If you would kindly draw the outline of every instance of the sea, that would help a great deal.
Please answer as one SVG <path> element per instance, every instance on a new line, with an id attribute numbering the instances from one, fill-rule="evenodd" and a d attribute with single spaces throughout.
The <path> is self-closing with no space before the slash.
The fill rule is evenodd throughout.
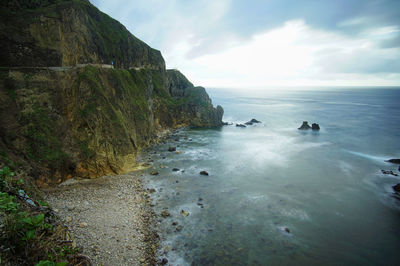
<path id="1" fill-rule="evenodd" d="M 242 91 L 215 89 L 208 90 L 214 104 L 222 105 L 225 111 L 223 120 L 233 124 L 216 129 L 185 128 L 174 133 L 166 142 L 152 147 L 142 155 L 142 162 L 151 162 L 151 167 L 142 173 L 146 188 L 156 190 L 150 197 L 156 213 L 167 212 L 171 215 L 165 218 L 159 217 L 157 228 L 161 238 L 160 258 L 167 258 L 170 265 L 399 265 L 400 243 L 400 201 L 391 187 L 400 182 L 400 176 L 383 174 L 381 170 L 387 170 L 400 175 L 399 166 L 384 161 L 393 158 L 400 158 L 400 88 L 324 88 L 296 90 L 276 90 Z M 298 130 L 303 121 L 320 124 L 320 131 Z M 244 128 L 236 127 L 237 122 L 242 124 L 254 118 L 262 122 Z M 168 147 L 176 147 L 176 152 L 169 152 Z M 200 175 L 200 171 L 207 171 L 209 175 Z M 150 175 L 155 169 L 160 175 Z"/>

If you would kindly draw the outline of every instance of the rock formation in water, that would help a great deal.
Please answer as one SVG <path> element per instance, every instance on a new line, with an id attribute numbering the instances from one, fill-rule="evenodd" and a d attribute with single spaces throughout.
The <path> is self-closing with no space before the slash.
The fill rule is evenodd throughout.
<path id="1" fill-rule="evenodd" d="M 38 1 L 6 0 L 1 2 L 0 35 L 0 134 L 0 160 L 4 163 L 13 161 L 27 169 L 40 183 L 60 182 L 72 176 L 89 178 L 128 171 L 134 167 L 136 152 L 154 142 L 163 130 L 183 126 L 218 127 L 222 125 L 223 108 L 219 106 L 214 107 L 204 88 L 194 86 L 178 70 L 166 70 L 164 60 L 160 53 L 135 37 L 120 23 L 100 11 L 86 0 L 46 0 Z"/>
<path id="2" fill-rule="evenodd" d="M 315 123 L 313 123 L 311 128 L 313 129 L 311 130 L 320 130 L 320 128 L 319 124 Z"/>
<path id="3" fill-rule="evenodd" d="M 400 159 L 388 159 L 390 160 L 387 160 L 385 161 L 391 163 L 396 164 L 400 164 Z"/>
<path id="4" fill-rule="evenodd" d="M 302 125 L 297 129 L 302 130 L 307 130 L 311 128 L 308 123 L 307 121 L 303 121 Z"/>
<path id="5" fill-rule="evenodd" d="M 261 123 L 261 121 L 259 121 L 253 118 L 254 119 L 252 119 L 249 121 L 244 124 L 246 125 L 251 125 L 259 123 Z"/>
<path id="6" fill-rule="evenodd" d="M 320 128 L 319 124 L 315 123 L 313 123 L 311 127 L 309 126 L 308 121 L 303 121 L 302 125 L 297 129 L 302 130 L 306 130 L 311 129 L 316 131 L 320 130 Z"/>

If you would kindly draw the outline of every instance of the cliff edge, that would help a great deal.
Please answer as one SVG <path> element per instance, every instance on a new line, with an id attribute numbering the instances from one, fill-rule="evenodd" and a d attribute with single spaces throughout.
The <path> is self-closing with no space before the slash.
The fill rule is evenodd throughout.
<path id="1" fill-rule="evenodd" d="M 0 56 L 0 161 L 5 164 L 26 167 L 39 184 L 57 183 L 74 176 L 89 178 L 128 171 L 135 166 L 135 158 L 138 151 L 154 142 L 163 130 L 184 126 L 217 127 L 222 125 L 223 108 L 219 106 L 214 108 L 204 88 L 194 86 L 178 70 L 166 70 L 164 60 L 160 53 L 135 37 L 121 24 L 102 12 L 85 0 L 45 0 L 39 1 L 5 0 L 0 5 L 0 41 L 2 48 Z"/>

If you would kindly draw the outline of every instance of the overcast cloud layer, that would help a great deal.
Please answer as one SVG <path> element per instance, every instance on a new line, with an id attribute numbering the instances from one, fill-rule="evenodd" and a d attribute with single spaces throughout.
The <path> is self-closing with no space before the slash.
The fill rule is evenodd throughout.
<path id="1" fill-rule="evenodd" d="M 305 1 L 293 0 L 254 0 L 250 1 L 236 0 L 191 0 L 169 0 L 123 1 L 91 0 L 98 8 L 121 22 L 136 36 L 163 53 L 168 68 L 177 68 L 196 84 L 212 87 L 229 87 L 233 88 L 250 87 L 312 85 L 348 85 L 363 86 L 386 85 L 400 85 L 400 0 L 309 0 Z"/>

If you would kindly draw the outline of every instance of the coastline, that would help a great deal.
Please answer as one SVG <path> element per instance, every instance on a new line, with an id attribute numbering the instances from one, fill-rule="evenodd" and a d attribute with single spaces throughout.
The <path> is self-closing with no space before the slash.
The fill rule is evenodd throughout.
<path id="1" fill-rule="evenodd" d="M 125 175 L 105 176 L 95 179 L 72 180 L 53 188 L 44 190 L 46 199 L 51 205 L 55 212 L 68 227 L 70 232 L 73 244 L 82 249 L 82 253 L 90 257 L 95 265 L 156 265 L 156 255 L 159 245 L 159 237 L 154 228 L 156 216 L 150 204 L 149 195 L 143 187 L 141 173 L 137 171 Z"/>

